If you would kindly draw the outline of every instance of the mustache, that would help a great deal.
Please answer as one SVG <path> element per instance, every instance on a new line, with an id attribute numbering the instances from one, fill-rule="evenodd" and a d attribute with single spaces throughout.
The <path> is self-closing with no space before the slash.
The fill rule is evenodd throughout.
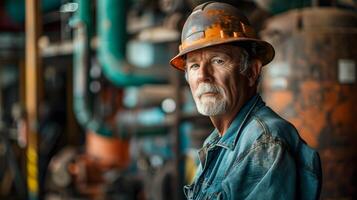
<path id="1" fill-rule="evenodd" d="M 204 94 L 207 93 L 218 93 L 223 94 L 223 89 L 220 87 L 214 84 L 208 83 L 200 83 L 195 93 L 195 96 L 199 98 Z"/>

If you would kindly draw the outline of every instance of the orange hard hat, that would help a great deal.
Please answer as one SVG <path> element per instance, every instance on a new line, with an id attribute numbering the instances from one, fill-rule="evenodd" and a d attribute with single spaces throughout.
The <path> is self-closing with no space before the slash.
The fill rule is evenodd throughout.
<path id="1" fill-rule="evenodd" d="M 250 56 L 260 59 L 263 65 L 268 64 L 273 59 L 275 52 L 271 44 L 262 40 L 258 39 L 255 32 L 251 26 L 247 18 L 235 7 L 229 4 L 220 2 L 214 2 L 210 1 L 202 4 L 196 7 L 187 19 L 183 27 L 181 38 L 181 44 L 179 47 L 179 53 L 175 57 L 171 59 L 170 64 L 177 69 L 184 71 L 185 65 L 185 55 L 190 52 L 207 47 L 222 44 L 233 43 L 246 49 Z"/>

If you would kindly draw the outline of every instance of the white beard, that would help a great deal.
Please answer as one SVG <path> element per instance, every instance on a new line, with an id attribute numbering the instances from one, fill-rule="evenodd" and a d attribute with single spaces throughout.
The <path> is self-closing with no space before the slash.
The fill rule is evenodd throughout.
<path id="1" fill-rule="evenodd" d="M 224 89 L 220 87 L 213 84 L 207 83 L 201 83 L 198 87 L 194 95 L 194 98 L 198 112 L 206 116 L 214 116 L 225 113 L 226 111 L 226 107 L 227 103 L 225 94 Z M 202 95 L 206 93 L 215 93 L 215 95 L 208 95 L 210 96 Z"/>

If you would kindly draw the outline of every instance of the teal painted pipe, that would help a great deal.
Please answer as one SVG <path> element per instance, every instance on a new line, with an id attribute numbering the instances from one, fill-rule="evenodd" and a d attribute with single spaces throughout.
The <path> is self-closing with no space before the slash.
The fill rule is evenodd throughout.
<path id="1" fill-rule="evenodd" d="M 89 58 L 90 58 L 90 38 L 93 34 L 91 12 L 90 11 L 91 5 L 89 0 L 76 0 L 79 6 L 71 23 L 75 27 L 74 32 L 74 55 L 73 78 L 73 94 L 74 98 L 73 103 L 75 116 L 80 125 L 86 129 L 104 136 L 113 137 L 113 132 L 111 127 L 106 125 L 105 123 L 95 118 L 89 105 L 90 99 L 88 91 L 88 79 L 89 75 L 88 71 L 90 66 Z M 122 38 L 114 40 L 120 44 L 112 45 L 107 44 L 106 48 L 102 48 L 101 51 L 104 54 L 108 53 L 115 55 L 115 61 L 105 62 L 107 67 L 103 67 L 103 71 L 107 68 L 107 73 L 112 74 L 109 79 L 119 86 L 136 85 L 159 82 L 155 79 L 143 76 L 137 76 L 129 75 L 118 69 L 113 69 L 113 64 L 117 62 L 124 63 L 125 56 L 125 39 L 119 36 L 114 37 L 116 32 L 122 34 L 126 32 L 124 27 L 118 26 L 122 28 L 122 29 L 114 31 L 105 32 L 106 37 Z M 155 127 L 148 129 L 143 133 L 139 131 L 138 134 L 162 134 L 164 129 Z M 120 12 L 125 13 L 124 7 Z M 124 17 L 119 19 L 125 21 Z M 123 129 L 123 134 L 126 134 Z M 122 2 L 119 0 L 115 2 Z M 101 0 L 100 3 L 104 3 Z"/>
<path id="2" fill-rule="evenodd" d="M 84 23 L 83 24 L 85 27 L 86 31 L 85 31 L 87 35 L 86 40 L 86 44 L 90 45 L 89 44 L 90 39 L 93 35 L 93 23 L 91 11 L 91 1 L 85 0 L 76 0 L 76 2 L 78 5 L 78 9 L 76 13 L 75 20 L 76 20 L 80 23 Z M 89 52 L 89 47 L 88 50 Z"/>
<path id="3" fill-rule="evenodd" d="M 18 22 L 24 22 L 25 16 L 25 0 L 5 0 L 5 2 L 4 6 L 7 14 L 13 21 Z M 41 8 L 42 12 L 46 12 L 58 9 L 59 8 L 61 4 L 61 0 L 42 0 L 41 3 Z"/>
<path id="4" fill-rule="evenodd" d="M 97 0 L 97 5 L 98 11 L 97 15 L 99 42 L 98 51 L 99 61 L 102 66 L 103 74 L 115 85 L 119 87 L 134 86 L 138 86 L 150 83 L 160 83 L 164 82 L 162 77 L 157 77 L 141 74 L 134 68 L 129 66 L 126 60 L 126 56 L 125 56 L 127 36 L 126 29 L 126 1 L 122 0 Z M 147 69 L 148 72 L 151 69 Z"/>
<path id="5" fill-rule="evenodd" d="M 89 39 L 92 34 L 92 24 L 90 8 L 90 1 L 86 0 L 77 0 L 79 7 L 75 14 L 72 24 L 75 28 L 74 35 L 75 39 L 74 48 L 73 84 L 73 94 L 74 98 L 73 103 L 74 109 L 74 113 L 77 120 L 81 126 L 103 136 L 114 136 L 111 130 L 101 122 L 94 118 L 93 113 L 89 107 L 90 98 L 88 94 L 88 80 L 89 74 L 88 72 L 90 63 L 89 60 L 90 56 L 89 43 Z"/>

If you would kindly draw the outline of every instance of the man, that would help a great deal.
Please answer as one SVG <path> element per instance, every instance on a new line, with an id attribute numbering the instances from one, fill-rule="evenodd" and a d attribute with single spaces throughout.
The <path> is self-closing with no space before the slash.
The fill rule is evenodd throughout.
<path id="1" fill-rule="evenodd" d="M 179 54 L 170 61 L 171 65 L 180 70 L 184 71 L 198 110 L 201 114 L 209 116 L 216 129 L 211 134 L 204 143 L 202 148 L 199 152 L 200 164 L 193 183 L 183 188 L 187 199 L 289 199 L 318 199 L 321 187 L 321 168 L 318 154 L 306 145 L 292 125 L 280 117 L 266 106 L 257 92 L 257 87 L 262 67 L 271 61 L 274 56 L 274 48 L 268 43 L 256 38 L 254 31 L 246 18 L 234 7 L 228 4 L 216 2 L 207 2 L 196 7 L 188 18 L 183 28 Z"/>

